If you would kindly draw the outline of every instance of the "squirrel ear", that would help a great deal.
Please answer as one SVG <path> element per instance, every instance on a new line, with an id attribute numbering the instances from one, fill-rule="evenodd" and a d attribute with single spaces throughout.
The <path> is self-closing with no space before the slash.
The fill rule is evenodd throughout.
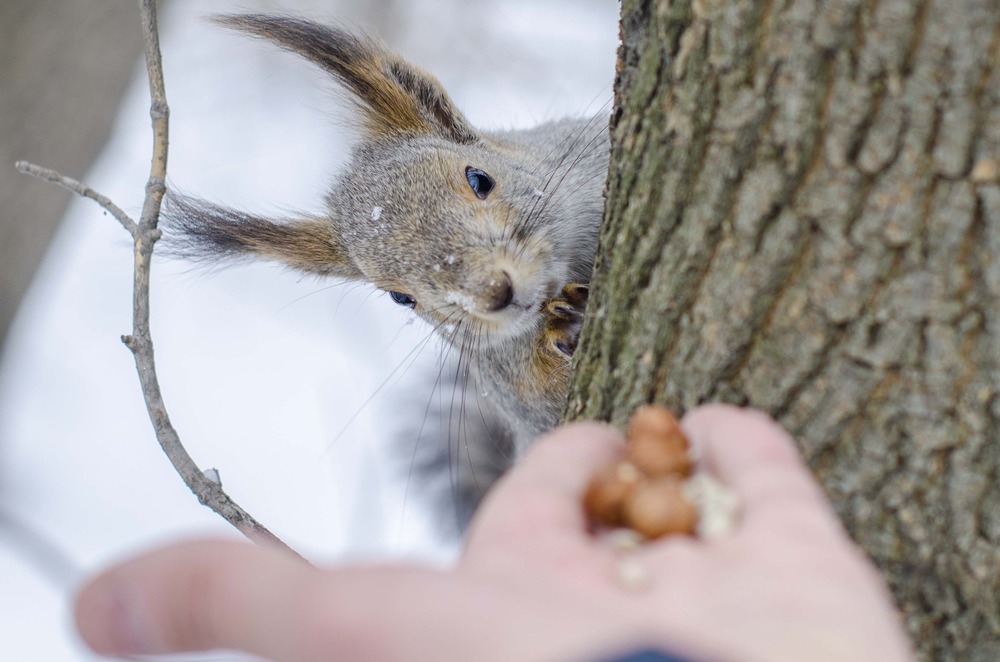
<path id="1" fill-rule="evenodd" d="M 372 136 L 435 132 L 464 145 L 478 140 L 474 129 L 452 103 L 438 80 L 430 74 L 414 66 L 370 39 L 360 39 L 342 30 L 295 18 L 254 14 L 217 16 L 213 19 L 222 25 L 267 39 L 314 62 L 332 74 L 355 94 L 365 114 L 367 128 Z"/>
<path id="2" fill-rule="evenodd" d="M 278 222 L 171 193 L 166 198 L 161 214 L 161 226 L 164 230 L 165 254 L 193 261 L 217 261 L 221 259 L 258 258 L 276 261 L 304 272 L 357 280 L 363 277 L 340 243 L 329 220 L 311 218 Z"/>

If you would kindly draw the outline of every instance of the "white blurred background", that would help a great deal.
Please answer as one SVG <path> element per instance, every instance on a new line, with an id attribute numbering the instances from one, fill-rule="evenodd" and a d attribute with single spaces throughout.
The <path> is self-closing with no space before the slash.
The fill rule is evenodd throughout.
<path id="1" fill-rule="evenodd" d="M 252 264 L 209 273 L 158 260 L 152 287 L 152 329 L 166 404 L 185 444 L 201 467 L 218 467 L 227 493 L 284 540 L 315 562 L 403 556 L 441 562 L 455 551 L 441 543 L 420 501 L 404 497 L 407 476 L 392 435 L 396 407 L 418 372 L 434 364 L 438 349 L 426 348 L 401 380 L 395 370 L 429 331 L 422 323 L 408 324 L 409 313 L 370 288 L 304 279 L 275 267 Z M 118 339 L 131 328 L 131 250 L 127 234 L 92 202 L 74 199 L 15 319 L 0 359 L 0 659 L 21 662 L 93 659 L 74 638 L 69 617 L 69 599 L 79 577 L 139 549 L 182 537 L 238 535 L 190 494 L 158 448 L 142 403 L 131 356 Z M 319 211 L 326 188 L 343 162 L 352 140 L 351 117 L 337 89 L 317 69 L 275 48 L 219 29 L 202 19 L 213 13 L 251 10 L 292 12 L 369 31 L 412 60 L 435 73 L 474 124 L 490 128 L 526 126 L 565 115 L 596 112 L 610 99 L 619 4 L 608 1 L 363 0 L 316 3 L 299 0 L 170 0 L 163 5 L 160 27 L 168 98 L 171 107 L 170 186 L 189 193 L 258 212 Z M 138 61 L 108 143 L 88 173 L 71 173 L 138 215 L 151 147 L 145 67 Z M 66 556 L 70 564 L 51 562 L 30 541 L 36 535 Z"/>

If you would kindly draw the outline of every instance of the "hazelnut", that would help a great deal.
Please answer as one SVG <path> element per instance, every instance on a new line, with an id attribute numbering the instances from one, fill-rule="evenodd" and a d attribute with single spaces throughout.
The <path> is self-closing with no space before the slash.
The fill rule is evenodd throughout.
<path id="1" fill-rule="evenodd" d="M 626 524 L 648 538 L 653 539 L 670 534 L 694 534 L 699 516 L 695 507 L 685 496 L 681 481 L 676 477 L 665 477 L 647 481 L 638 486 L 626 497 L 623 507 L 624 520 Z"/>
<path id="2" fill-rule="evenodd" d="M 689 455 L 687 441 L 678 429 L 665 438 L 646 433 L 630 438 L 628 444 L 626 452 L 629 459 L 641 471 L 649 477 L 657 477 L 675 474 L 686 477 L 692 473 L 693 463 Z"/>
<path id="3" fill-rule="evenodd" d="M 587 515 L 598 523 L 608 526 L 620 526 L 622 522 L 622 506 L 624 501 L 635 488 L 642 477 L 639 471 L 633 464 L 623 461 L 606 467 L 593 477 L 584 494 L 584 508 Z"/>
<path id="4" fill-rule="evenodd" d="M 666 437 L 680 431 L 678 420 L 668 409 L 659 405 L 643 405 L 634 411 L 626 427 L 626 437 L 630 438 L 648 435 L 662 437 Z"/>

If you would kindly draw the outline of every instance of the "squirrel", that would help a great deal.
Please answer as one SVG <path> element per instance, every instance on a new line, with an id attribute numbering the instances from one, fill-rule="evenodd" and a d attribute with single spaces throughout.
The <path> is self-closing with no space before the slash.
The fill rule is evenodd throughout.
<path id="1" fill-rule="evenodd" d="M 273 220 L 170 192 L 162 216 L 170 253 L 191 260 L 213 262 L 230 258 L 258 258 L 278 262 L 302 272 L 370 283 L 429 323 L 458 356 L 448 359 L 455 374 L 454 391 L 435 398 L 446 410 L 437 429 L 420 434 L 448 438 L 447 449 L 438 444 L 418 463 L 425 473 L 447 477 L 459 529 L 463 529 L 485 491 L 541 433 L 556 425 L 565 403 L 595 255 L 609 155 L 608 114 L 549 122 L 526 130 L 484 131 L 473 127 L 457 109 L 437 79 L 374 40 L 306 20 L 285 16 L 243 14 L 214 17 L 219 24 L 273 42 L 329 72 L 352 96 L 364 129 L 346 168 L 327 194 L 325 214 Z"/>

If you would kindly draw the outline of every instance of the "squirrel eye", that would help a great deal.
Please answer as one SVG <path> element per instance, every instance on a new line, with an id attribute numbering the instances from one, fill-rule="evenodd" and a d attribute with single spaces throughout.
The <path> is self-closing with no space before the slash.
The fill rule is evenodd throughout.
<path id="1" fill-rule="evenodd" d="M 397 304 L 411 308 L 414 308 L 417 302 L 415 298 L 407 294 L 395 291 L 390 291 L 389 294 L 392 300 Z"/>
<path id="2" fill-rule="evenodd" d="M 495 183 L 491 176 L 479 169 L 470 166 L 466 168 L 465 174 L 470 187 L 479 199 L 486 199 L 495 186 Z"/>

